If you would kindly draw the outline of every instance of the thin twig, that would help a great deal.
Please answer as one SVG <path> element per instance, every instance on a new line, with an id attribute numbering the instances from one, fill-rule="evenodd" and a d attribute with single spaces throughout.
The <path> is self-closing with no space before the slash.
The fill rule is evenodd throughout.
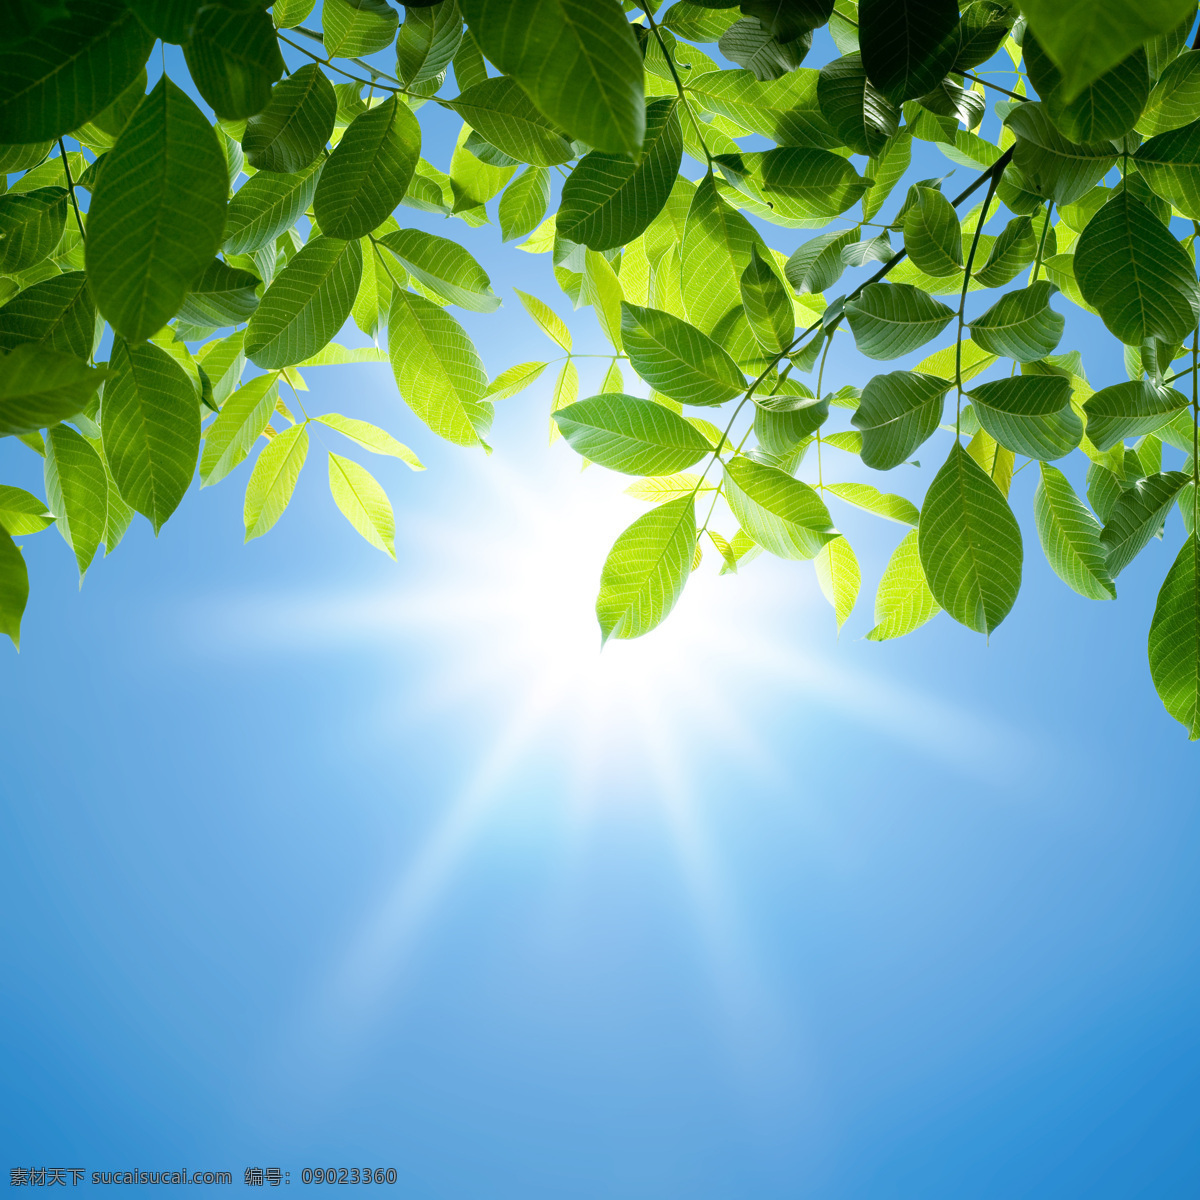
<path id="1" fill-rule="evenodd" d="M 713 159 L 705 141 L 698 122 L 685 93 L 683 85 L 665 42 L 649 9 L 643 9 L 650 27 L 660 47 L 676 86 L 679 99 L 690 117 L 698 139 L 707 159 L 708 172 L 712 173 Z"/>
<path id="2" fill-rule="evenodd" d="M 68 163 L 67 154 L 63 140 L 61 136 L 57 140 L 71 202 L 75 215 L 80 234 L 81 240 L 85 240 L 86 236 L 82 219 L 75 192 L 75 186 Z"/>

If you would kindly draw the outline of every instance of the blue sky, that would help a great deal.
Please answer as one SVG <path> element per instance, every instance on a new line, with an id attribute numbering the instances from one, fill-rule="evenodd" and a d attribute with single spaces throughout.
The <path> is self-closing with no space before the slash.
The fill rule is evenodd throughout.
<path id="1" fill-rule="evenodd" d="M 6 979 L 4 1164 L 232 1170 L 326 1166 L 395 1166 L 404 1195 L 420 1197 L 856 1198 L 1193 1196 L 1200 1167 L 1197 752 L 1153 695 L 1144 643 L 1156 590 L 1182 536 L 1178 521 L 1124 574 L 1117 604 L 1087 603 L 1051 575 L 1029 522 L 1033 471 L 1018 476 L 1012 496 L 1026 535 L 1025 583 L 1016 609 L 988 644 L 942 617 L 901 643 L 865 643 L 874 583 L 900 528 L 838 514 L 867 568 L 863 599 L 840 638 L 808 566 L 760 558 L 733 579 L 704 564 L 669 623 L 649 638 L 600 650 L 590 603 L 606 548 L 641 507 L 620 494 L 625 481 L 545 444 L 550 377 L 499 407 L 491 458 L 439 444 L 399 404 L 386 366 L 311 370 L 306 407 L 376 419 L 422 455 L 427 473 L 372 459 L 397 508 L 397 563 L 361 542 L 331 503 L 316 443 L 290 510 L 269 536 L 243 547 L 240 509 L 247 470 L 190 497 L 155 542 L 145 521 L 77 589 L 69 553 L 53 532 L 25 541 L 34 589 L 19 655 L 0 654 Z M 508 292 L 498 315 L 466 319 L 491 370 L 553 353 Z M 545 260 L 498 248 L 496 231 L 433 225 L 475 250 L 498 284 L 528 287 L 566 313 Z M 1071 319 L 1064 345 L 1082 347 L 1095 385 L 1124 376 L 1091 327 Z M 4 481 L 39 489 L 39 463 L 11 441 L 0 446 Z M 919 495 L 949 441 L 944 435 L 920 474 L 895 486 Z M 836 383 L 867 377 L 850 352 L 836 363 Z M 579 313 L 580 349 L 602 349 L 589 316 Z"/>

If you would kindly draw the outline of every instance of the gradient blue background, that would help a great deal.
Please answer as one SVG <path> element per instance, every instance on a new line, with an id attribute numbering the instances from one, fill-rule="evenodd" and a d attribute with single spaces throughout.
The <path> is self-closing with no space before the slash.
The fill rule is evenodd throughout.
<path id="1" fill-rule="evenodd" d="M 24 541 L 34 589 L 19 655 L 0 653 L 5 936 L 3 1165 L 212 1170 L 280 1165 L 298 1190 L 303 1166 L 395 1166 L 401 1195 L 425 1198 L 688 1198 L 1193 1197 L 1200 1188 L 1200 896 L 1197 752 L 1153 695 L 1144 639 L 1158 585 L 1182 536 L 1178 517 L 1123 577 L 1117 605 L 1084 602 L 1049 572 L 1029 522 L 1032 469 L 1013 485 L 1028 551 L 1021 601 L 989 645 L 942 617 L 902 643 L 864 643 L 875 581 L 900 528 L 839 511 L 865 565 L 864 597 L 839 641 L 808 566 L 760 558 L 734 579 L 704 564 L 670 622 L 651 638 L 598 653 L 590 596 L 608 544 L 639 510 L 617 479 L 544 442 L 551 375 L 498 410 L 492 459 L 436 443 L 397 401 L 386 366 L 308 371 L 307 408 L 376 418 L 423 455 L 428 473 L 372 459 L 398 510 L 397 564 L 360 542 L 328 499 L 321 445 L 315 443 L 292 507 L 270 536 L 242 547 L 240 512 L 246 472 L 188 499 L 156 543 L 143 520 L 77 591 L 71 556 L 53 531 Z M 498 315 L 466 319 L 491 369 L 553 354 L 510 295 Z M 452 228 L 500 280 L 562 303 L 547 264 L 457 223 Z M 1072 319 L 1064 345 L 1082 346 L 1095 384 L 1124 376 L 1090 325 Z M 40 464 L 11 441 L 0 448 L 5 481 L 40 490 Z M 849 351 L 834 361 L 834 382 L 861 381 L 870 369 Z M 948 440 L 942 434 L 920 474 L 895 484 L 919 495 Z M 602 351 L 590 314 L 579 313 L 579 349 Z M 789 250 L 802 235 L 772 229 L 771 243 Z"/>

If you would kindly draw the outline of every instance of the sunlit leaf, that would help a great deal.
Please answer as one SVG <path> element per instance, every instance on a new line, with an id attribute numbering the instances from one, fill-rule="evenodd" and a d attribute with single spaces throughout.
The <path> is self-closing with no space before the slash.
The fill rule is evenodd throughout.
<path id="1" fill-rule="evenodd" d="M 823 545 L 838 535 L 824 504 L 814 489 L 783 471 L 736 455 L 724 467 L 725 496 L 741 527 L 763 548 L 780 557 L 790 559 L 812 559 Z"/>
<path id="2" fill-rule="evenodd" d="M 243 517 L 247 542 L 266 533 L 281 517 L 291 499 L 307 454 L 309 437 L 306 424 L 291 425 L 271 439 L 259 454 L 248 483 L 244 505 Z"/>
<path id="3" fill-rule="evenodd" d="M 877 625 L 865 635 L 868 640 L 881 641 L 903 636 L 919 628 L 941 610 L 929 590 L 921 564 L 918 549 L 918 533 L 915 529 L 906 535 L 892 555 L 881 579 L 876 595 L 874 616 Z"/>
<path id="4" fill-rule="evenodd" d="M 1034 497 L 1034 515 L 1039 538 L 1047 560 L 1057 575 L 1080 595 L 1096 600 L 1116 598 L 1116 588 L 1105 560 L 1105 550 L 1100 541 L 1101 527 L 1072 489 L 1067 479 L 1058 469 L 1043 463 L 1041 467 L 1041 478 Z"/>
<path id="5" fill-rule="evenodd" d="M 888 470 L 907 460 L 914 451 L 928 439 L 940 424 L 945 393 L 953 386 L 949 380 L 921 372 L 898 371 L 873 377 L 864 388 L 860 404 L 852 419 L 853 425 L 863 433 L 862 458 L 865 465 L 880 470 Z"/>
<path id="6" fill-rule="evenodd" d="M 1185 726 L 1192 741 L 1200 737 L 1200 537 L 1194 531 L 1184 543 L 1160 590 L 1150 630 L 1148 649 L 1151 674 L 1157 691 L 1168 712 Z"/>
<path id="7" fill-rule="evenodd" d="M 362 465 L 350 459 L 330 452 L 328 458 L 328 474 L 330 491 L 339 509 L 360 535 L 372 545 L 395 558 L 394 542 L 395 526 L 393 510 L 384 489 Z"/>
<path id="8" fill-rule="evenodd" d="M 682 417 L 655 403 L 620 393 L 605 393 L 572 404 L 555 412 L 554 419 L 566 440 L 581 456 L 602 466 L 628 474 L 653 476 L 673 474 L 700 461 L 711 449 L 706 438 Z"/>

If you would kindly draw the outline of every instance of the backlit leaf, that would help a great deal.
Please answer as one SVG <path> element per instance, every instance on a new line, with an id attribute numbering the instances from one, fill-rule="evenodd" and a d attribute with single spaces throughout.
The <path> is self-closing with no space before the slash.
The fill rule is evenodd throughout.
<path id="1" fill-rule="evenodd" d="M 605 393 L 569 405 L 554 413 L 554 419 L 566 440 L 581 456 L 602 466 L 628 474 L 653 476 L 673 474 L 700 461 L 711 449 L 706 438 L 682 417 L 659 404 L 620 393 Z"/>
<path id="2" fill-rule="evenodd" d="M 1153 432 L 1165 424 L 1188 403 L 1187 398 L 1178 391 L 1144 380 L 1112 385 L 1093 394 L 1084 404 L 1089 439 L 1102 452 L 1124 439 Z"/>
<path id="3" fill-rule="evenodd" d="M 814 557 L 823 545 L 838 535 L 824 504 L 814 489 L 777 468 L 752 461 L 748 458 L 735 455 L 724 467 L 725 496 L 741 527 L 763 548 L 780 557 L 790 559 L 809 559 Z"/>
<path id="4" fill-rule="evenodd" d="M 383 488 L 363 466 L 353 460 L 330 452 L 329 457 L 328 475 L 331 494 L 341 512 L 366 541 L 394 558 L 395 521 L 391 504 Z"/>
<path id="5" fill-rule="evenodd" d="M 1101 527 L 1074 492 L 1065 476 L 1056 468 L 1042 463 L 1040 481 L 1034 496 L 1034 515 L 1039 538 L 1047 560 L 1056 574 L 1074 590 L 1085 597 L 1096 600 L 1116 598 L 1116 588 L 1105 560 L 1105 551 L 1100 542 Z"/>
<path id="6" fill-rule="evenodd" d="M 56 527 L 74 553 L 81 579 L 93 559 L 106 530 L 108 485 L 104 467 L 97 453 L 80 434 L 68 426 L 59 425 L 47 431 L 45 443 L 44 475 L 47 504 L 56 517 Z"/>
<path id="7" fill-rule="evenodd" d="M 82 271 L 71 271 L 37 283 L 21 292 L 0 309 L 0 349 L 12 349 L 19 345 L 30 344 L 67 353 L 82 360 L 89 357 L 94 339 L 95 309 Z"/>
<path id="8" fill-rule="evenodd" d="M 1187 485 L 1191 477 L 1179 471 L 1152 474 L 1121 491 L 1108 513 L 1100 538 L 1108 570 L 1115 578 L 1159 532 L 1165 518 L 1183 487 Z"/>
<path id="9" fill-rule="evenodd" d="M 940 423 L 945 395 L 952 385 L 950 380 L 920 372 L 897 371 L 873 377 L 863 389 L 861 401 L 851 422 L 863 435 L 862 458 L 864 464 L 875 469 L 888 470 L 904 461 L 931 436 Z"/>
<path id="10" fill-rule="evenodd" d="M 743 375 L 727 352 L 716 342 L 685 321 L 666 312 L 623 303 L 622 308 L 622 337 L 625 349 L 635 370 L 652 387 L 683 403 L 707 406 L 720 404 L 743 391 L 747 385 Z"/>
<path id="11" fill-rule="evenodd" d="M 969 394 L 974 404 L 974 411 L 983 429 L 1002 446 L 1035 459 L 1052 460 L 1066 455 L 1078 445 L 1083 433 L 1083 422 L 1071 407 L 1071 383 L 1061 376 L 1024 375 L 978 385 Z"/>
<path id="12" fill-rule="evenodd" d="M 425 467 L 411 449 L 398 441 L 384 430 L 368 422 L 334 413 L 326 413 L 312 419 L 337 431 L 372 453 L 398 458 L 415 471 L 423 471 Z"/>
<path id="13" fill-rule="evenodd" d="M 25 342 L 0 355 L 0 436 L 27 433 L 56 424 L 80 411 L 88 402 L 105 376 L 105 369 L 92 368 L 69 352 L 44 348 L 36 343 Z"/>
<path id="14" fill-rule="evenodd" d="M 1064 317 L 1049 307 L 1050 300 L 1058 290 L 1054 284 L 1040 280 L 1026 288 L 1008 293 L 984 313 L 969 324 L 972 340 L 984 350 L 1002 357 L 1010 357 L 1022 362 L 1032 362 L 1052 353 L 1060 341 L 1065 323 Z"/>
<path id="15" fill-rule="evenodd" d="M 274 86 L 266 108 L 249 119 L 241 143 L 247 162 L 258 170 L 295 174 L 312 164 L 325 146 L 333 130 L 337 104 L 332 85 L 316 64 L 307 64 Z"/>
<path id="16" fill-rule="evenodd" d="M 1190 740 L 1200 739 L 1200 537 L 1194 531 L 1184 543 L 1160 590 L 1150 630 L 1148 648 L 1151 674 L 1157 691 L 1168 712 L 1186 727 Z"/>
<path id="17" fill-rule="evenodd" d="M 838 536 L 821 546 L 813 560 L 819 585 L 823 594 L 834 609 L 838 630 L 842 627 L 854 608 L 861 583 L 861 571 L 856 557 L 850 544 L 844 536 Z"/>
<path id="18" fill-rule="evenodd" d="M 245 459 L 270 420 L 278 399 L 277 374 L 267 373 L 253 379 L 233 393 L 224 404 L 215 420 L 204 431 L 204 446 L 199 465 L 199 472 L 202 486 L 208 486 L 220 481 Z"/>
<path id="19" fill-rule="evenodd" d="M 300 423 L 289 427 L 271 439 L 260 453 L 249 478 L 244 505 L 243 517 L 247 542 L 266 533 L 282 515 L 291 499 L 307 454 L 309 437 L 306 424 Z"/>
<path id="20" fill-rule="evenodd" d="M 6 530 L 0 529 L 0 633 L 8 636 L 19 651 L 21 621 L 28 599 L 28 575 L 22 553 Z"/>
<path id="21" fill-rule="evenodd" d="M 857 298 L 846 303 L 845 312 L 859 351 L 871 358 L 880 359 L 896 358 L 917 348 L 938 335 L 954 317 L 953 310 L 912 285 L 879 282 L 867 286 Z"/>
<path id="22" fill-rule="evenodd" d="M 866 636 L 867 640 L 882 641 L 904 636 L 918 628 L 938 613 L 940 609 L 928 587 L 921 564 L 918 549 L 918 531 L 914 529 L 906 535 L 892 555 L 877 590 L 874 613 L 876 625 Z"/>

